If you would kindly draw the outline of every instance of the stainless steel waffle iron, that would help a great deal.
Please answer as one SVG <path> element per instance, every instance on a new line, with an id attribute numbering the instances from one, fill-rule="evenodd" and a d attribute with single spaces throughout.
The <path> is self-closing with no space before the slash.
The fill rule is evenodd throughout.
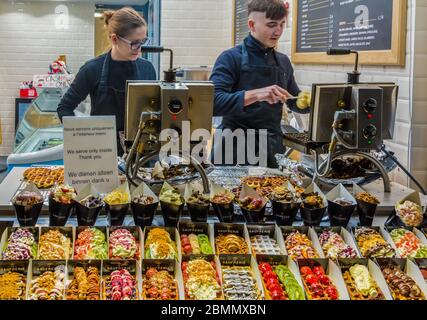
<path id="1" fill-rule="evenodd" d="M 379 170 L 384 181 L 385 192 L 390 192 L 390 183 L 388 175 L 381 162 L 369 153 L 373 150 L 381 150 L 384 139 L 392 139 L 393 135 L 398 93 L 398 86 L 393 83 L 359 83 L 358 52 L 340 49 L 330 49 L 327 54 L 336 55 L 356 53 L 356 61 L 354 71 L 348 74 L 348 82 L 337 84 L 313 84 L 312 88 L 311 109 L 309 129 L 308 133 L 288 133 L 284 135 L 284 145 L 307 154 L 313 154 L 315 158 L 315 176 L 321 178 L 327 176 L 331 169 L 332 160 L 343 155 L 356 155 L 371 160 Z M 326 160 L 319 164 L 319 158 L 320 154 L 327 154 Z"/>
<path id="2" fill-rule="evenodd" d="M 206 81 L 193 81 L 177 82 L 175 69 L 173 69 L 173 51 L 162 47 L 142 47 L 143 52 L 157 52 L 170 51 L 170 68 L 165 73 L 165 81 L 128 81 L 126 88 L 125 137 L 125 148 L 127 152 L 126 163 L 126 174 L 129 181 L 134 185 L 138 185 L 141 179 L 137 175 L 139 169 L 160 153 L 161 146 L 166 142 L 160 140 L 160 133 L 165 129 L 173 129 L 179 137 L 178 140 L 182 143 L 180 139 L 184 130 L 189 130 L 190 135 L 197 129 L 203 129 L 211 131 L 213 110 L 214 86 L 212 82 Z M 189 160 L 200 174 L 204 184 L 205 192 L 209 190 L 208 181 L 201 164 L 195 159 L 190 156 Z M 190 144 L 187 148 L 191 150 L 195 145 L 201 142 L 201 137 L 190 139 Z M 185 127 L 185 120 L 189 126 Z"/>

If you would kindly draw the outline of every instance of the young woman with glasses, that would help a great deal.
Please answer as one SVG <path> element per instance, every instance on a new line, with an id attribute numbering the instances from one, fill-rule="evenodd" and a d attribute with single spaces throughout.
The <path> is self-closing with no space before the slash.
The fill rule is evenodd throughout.
<path id="1" fill-rule="evenodd" d="M 88 61 L 81 67 L 69 89 L 63 97 L 58 106 L 57 112 L 61 120 L 63 116 L 73 116 L 78 105 L 89 95 L 91 99 L 91 115 L 116 115 L 116 127 L 118 132 L 124 130 L 125 98 L 125 88 L 127 80 L 156 80 L 156 73 L 152 63 L 140 57 L 141 46 L 148 42 L 147 33 L 147 24 L 143 17 L 132 8 L 126 7 L 116 11 L 107 11 L 103 13 L 106 28 L 109 33 L 111 47 L 110 51 L 98 57 Z M 121 156 L 123 151 L 117 138 L 118 151 Z"/>

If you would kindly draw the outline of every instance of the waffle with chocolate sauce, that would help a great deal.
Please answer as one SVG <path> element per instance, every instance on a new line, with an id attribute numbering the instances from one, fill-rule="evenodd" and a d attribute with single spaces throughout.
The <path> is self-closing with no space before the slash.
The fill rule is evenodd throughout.
<path id="1" fill-rule="evenodd" d="M 424 300 L 426 299 L 423 293 L 419 287 L 414 280 L 396 266 L 388 266 L 382 269 L 385 279 L 395 300 Z"/>

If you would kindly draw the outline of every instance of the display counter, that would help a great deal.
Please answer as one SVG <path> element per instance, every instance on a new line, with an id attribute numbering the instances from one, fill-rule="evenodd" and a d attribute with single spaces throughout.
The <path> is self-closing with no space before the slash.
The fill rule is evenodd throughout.
<path id="1" fill-rule="evenodd" d="M 111 224 L 112 220 L 103 213 L 92 220 L 93 227 L 80 225 L 81 221 L 73 214 L 62 224 L 52 224 L 52 216 L 47 215 L 47 201 L 34 227 L 19 227 L 10 199 L 28 182 L 23 182 L 24 167 L 14 167 L 0 186 L 0 244 L 2 269 L 16 273 L 0 274 L 4 281 L 15 275 L 21 281 L 15 285 L 30 287 L 17 298 L 16 293 L 0 286 L 0 291 L 9 299 L 39 300 L 43 299 L 68 300 L 303 300 L 378 300 L 408 299 L 404 291 L 392 287 L 393 280 L 388 271 L 391 267 L 414 283 L 420 290 L 409 299 L 422 300 L 427 296 L 427 287 L 421 272 L 426 269 L 425 259 L 411 260 L 409 254 L 427 259 L 427 246 L 426 229 L 420 228 L 405 229 L 385 227 L 386 220 L 397 202 L 414 191 L 394 182 L 391 193 L 384 193 L 381 180 L 363 187 L 380 201 L 371 227 L 359 226 L 359 218 L 353 216 L 345 227 L 330 227 L 331 221 L 327 216 L 318 226 L 303 226 L 302 218 L 296 217 L 292 225 L 279 225 L 268 205 L 263 220 L 256 223 L 240 223 L 248 220 L 242 202 L 234 210 L 234 217 L 230 223 L 221 222 L 212 212 L 205 222 L 194 222 L 185 210 L 176 225 L 165 227 L 162 215 L 157 213 L 150 223 L 136 226 L 130 209 L 119 224 Z M 284 177 L 269 176 L 274 170 L 261 173 L 259 168 L 236 167 L 230 168 L 216 168 L 207 175 L 213 183 L 220 181 L 229 188 L 246 175 L 241 181 L 240 200 L 248 193 L 247 185 L 263 178 L 279 181 L 282 189 Z M 359 270 L 374 280 L 372 285 L 378 294 L 361 295 L 354 287 L 353 273 Z M 190 283 L 205 268 L 209 268 L 211 278 L 203 293 Z M 109 278 L 124 276 L 131 280 L 121 292 L 112 294 Z M 37 285 L 53 275 L 61 279 L 53 290 L 37 290 Z M 420 243 L 419 248 L 409 248 L 400 242 L 404 232 Z M 94 276 L 102 282 L 92 281 L 90 290 L 79 287 L 79 282 Z M 25 250 L 19 250 L 21 238 L 25 238 Z M 285 285 L 274 287 L 271 277 L 278 281 Z M 45 200 L 50 192 L 46 189 L 40 189 Z M 144 196 L 155 195 L 151 190 L 144 190 Z M 268 195 L 274 207 L 274 191 Z M 310 193 L 312 186 L 305 186 L 304 193 Z M 103 198 L 107 208 L 110 194 Z M 336 197 L 334 189 L 326 194 Z M 165 210 L 161 201 L 158 210 Z M 188 208 L 191 202 L 185 194 Z M 314 271 L 319 278 L 309 276 Z M 405 259 L 382 259 L 392 257 Z M 247 177 L 249 171 L 253 177 Z M 80 196 L 85 197 L 83 190 Z"/>
<path id="2" fill-rule="evenodd" d="M 427 288 L 423 274 L 426 270 L 425 259 L 400 259 L 402 252 L 394 246 L 393 229 L 357 227 L 349 231 L 343 228 L 279 227 L 275 225 L 259 225 L 190 223 L 182 220 L 175 229 L 153 226 L 143 228 L 132 226 L 105 227 L 101 224 L 94 227 L 49 227 L 45 225 L 27 228 L 5 228 L 1 238 L 2 257 L 0 278 L 1 282 L 0 291 L 3 299 L 40 300 L 312 300 L 426 300 Z M 410 282 L 411 290 L 395 285 L 396 280 Z M 425 243 L 425 235 L 415 228 L 412 234 Z M 362 237 L 368 232 L 376 234 L 374 241 Z M 381 247 L 384 253 L 369 251 L 373 246 Z M 365 290 L 363 285 L 368 279 L 369 291 Z M 387 257 L 394 259 L 378 258 L 388 252 Z M 200 284 L 204 290 L 200 290 L 193 283 Z M 361 285 L 353 279 L 366 281 Z M 9 290 L 12 288 L 24 288 L 28 290 Z"/>
<path id="3" fill-rule="evenodd" d="M 413 190 L 397 183 L 393 182 L 390 193 L 384 193 L 382 180 L 380 179 L 362 187 L 366 190 L 366 191 L 377 197 L 380 202 L 377 209 L 377 213 L 380 215 L 387 216 L 391 213 L 396 203 L 403 198 L 413 192 Z M 29 167 L 15 167 L 8 174 L 0 185 L 0 205 L 1 215 L 14 215 L 14 209 L 10 201 L 23 182 L 23 172 Z M 421 196 L 423 204 L 427 204 L 427 196 Z M 207 177 L 216 176 L 218 171 L 215 170 Z M 47 206 L 45 205 L 43 210 L 47 212 Z"/>

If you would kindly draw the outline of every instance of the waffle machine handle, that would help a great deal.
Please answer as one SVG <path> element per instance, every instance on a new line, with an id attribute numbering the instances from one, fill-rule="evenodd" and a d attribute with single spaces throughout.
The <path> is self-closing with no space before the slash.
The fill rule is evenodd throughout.
<path id="1" fill-rule="evenodd" d="M 354 54 L 356 55 L 355 59 L 354 68 L 353 72 L 349 73 L 348 74 L 348 83 L 351 84 L 357 84 L 359 83 L 360 73 L 358 70 L 359 60 L 359 55 L 358 51 L 347 49 L 331 48 L 326 51 L 327 55 L 345 55 Z"/>

